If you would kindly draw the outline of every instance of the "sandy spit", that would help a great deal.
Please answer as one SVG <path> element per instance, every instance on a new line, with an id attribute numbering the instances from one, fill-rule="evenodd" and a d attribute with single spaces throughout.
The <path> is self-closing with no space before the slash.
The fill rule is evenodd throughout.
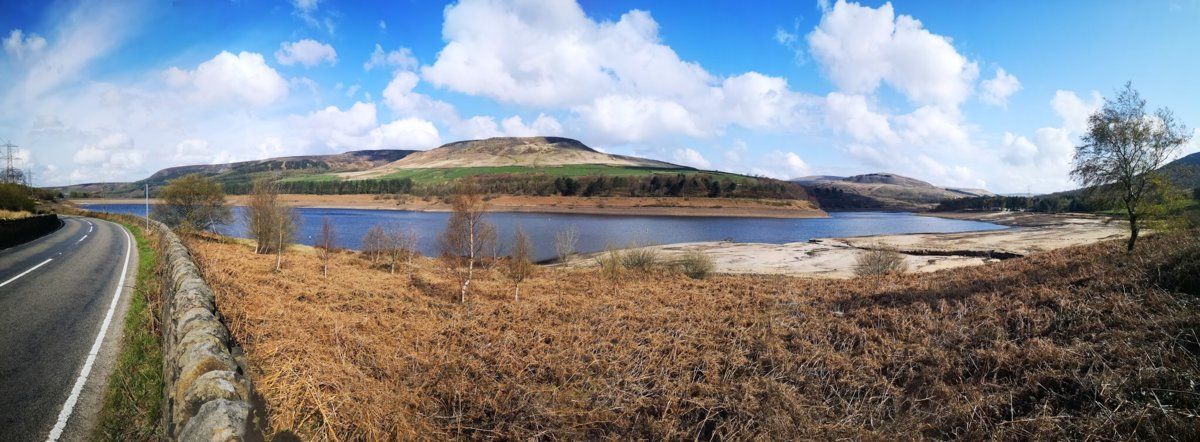
<path id="1" fill-rule="evenodd" d="M 1122 237 L 1127 234 L 1123 224 L 1088 215 L 1006 214 L 986 214 L 954 213 L 936 215 L 953 218 L 979 220 L 1013 227 L 999 231 L 931 234 L 881 235 L 844 238 L 825 238 L 785 244 L 715 242 L 698 242 L 652 246 L 665 261 L 676 259 L 686 252 L 699 251 L 714 259 L 718 273 L 749 274 L 774 274 L 834 278 L 852 278 L 857 255 L 869 250 L 880 249 L 894 250 L 903 254 L 911 272 L 929 272 L 958 267 L 986 264 L 1008 258 Z M 595 253 L 574 258 L 570 266 L 595 266 Z"/>

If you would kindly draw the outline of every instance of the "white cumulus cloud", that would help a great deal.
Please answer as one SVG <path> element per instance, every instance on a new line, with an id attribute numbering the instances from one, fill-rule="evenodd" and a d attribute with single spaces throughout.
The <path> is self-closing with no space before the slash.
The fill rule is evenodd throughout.
<path id="1" fill-rule="evenodd" d="M 998 68 L 994 77 L 981 83 L 982 89 L 980 99 L 984 102 L 989 104 L 1006 108 L 1008 97 L 1020 90 L 1022 87 L 1020 81 L 1014 76 L 1008 73 L 1003 68 Z"/>
<path id="2" fill-rule="evenodd" d="M 422 67 L 422 77 L 435 86 L 509 103 L 570 111 L 586 133 L 603 142 L 641 141 L 669 135 L 712 136 L 731 124 L 766 130 L 791 130 L 805 121 L 813 99 L 789 89 L 784 79 L 752 72 L 724 77 L 713 75 L 697 63 L 684 60 L 670 47 L 661 42 L 657 23 L 647 11 L 629 10 L 616 21 L 596 21 L 588 17 L 574 0 L 557 0 L 541 2 L 466 0 L 446 8 L 443 35 L 447 42 L 432 65 Z"/>
<path id="3" fill-rule="evenodd" d="M 323 63 L 335 65 L 338 59 L 336 51 L 331 45 L 310 39 L 303 39 L 298 41 L 281 43 L 280 49 L 275 52 L 274 57 L 281 64 L 288 66 L 299 64 L 308 68 Z"/>
<path id="4" fill-rule="evenodd" d="M 1092 91 L 1088 100 L 1084 100 L 1072 91 L 1058 90 L 1051 101 L 1051 106 L 1054 111 L 1062 120 L 1063 127 L 1075 134 L 1080 135 L 1087 129 L 1087 121 L 1091 114 L 1100 108 L 1104 100 L 1098 91 Z"/>
<path id="5" fill-rule="evenodd" d="M 36 55 L 42 51 L 46 45 L 46 40 L 37 34 L 32 34 L 25 35 L 21 29 L 15 29 L 10 32 L 8 37 L 3 40 L 3 46 L 6 53 L 10 56 L 20 60 Z"/>
<path id="6" fill-rule="evenodd" d="M 673 161 L 678 164 L 706 170 L 711 169 L 711 164 L 702 154 L 695 150 L 690 148 L 682 148 L 680 149 L 676 149 L 673 154 Z"/>
<path id="7" fill-rule="evenodd" d="M 418 65 L 418 61 L 413 55 L 411 49 L 404 46 L 392 51 L 385 51 L 381 44 L 376 44 L 373 52 L 368 61 L 363 64 L 363 69 L 369 71 L 376 67 L 385 66 L 393 67 L 404 70 L 412 70 L 416 69 Z"/>
<path id="8" fill-rule="evenodd" d="M 919 20 L 907 15 L 896 15 L 890 2 L 876 9 L 839 0 L 822 18 L 820 24 L 807 37 L 812 55 L 820 63 L 828 78 L 843 92 L 863 94 L 875 91 L 881 83 L 887 83 L 918 105 L 936 105 L 955 108 L 971 94 L 973 83 L 978 75 L 978 66 L 957 52 L 949 38 L 928 32 Z"/>
<path id="9" fill-rule="evenodd" d="M 200 64 L 193 70 L 183 70 L 173 66 L 165 73 L 169 84 L 187 93 L 194 101 L 206 103 L 211 102 L 236 101 L 255 106 L 265 106 L 278 102 L 285 98 L 288 92 L 288 83 L 273 69 L 266 64 L 261 54 L 246 52 L 242 52 L 237 55 L 224 51 L 213 58 Z"/>
<path id="10" fill-rule="evenodd" d="M 417 118 L 402 118 L 382 125 L 378 123 L 376 105 L 372 103 L 356 102 L 345 110 L 332 106 L 310 113 L 306 116 L 294 118 L 294 127 L 304 135 L 301 144 L 315 146 L 320 150 L 337 152 L 354 149 L 370 149 L 393 148 L 423 149 L 437 146 L 441 143 L 440 135 L 436 127 L 429 121 Z"/>

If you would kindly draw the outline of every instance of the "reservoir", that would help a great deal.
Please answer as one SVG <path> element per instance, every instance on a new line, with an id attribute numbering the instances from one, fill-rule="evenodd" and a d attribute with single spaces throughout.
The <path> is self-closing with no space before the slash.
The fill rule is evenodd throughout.
<path id="1" fill-rule="evenodd" d="M 829 218 L 783 219 L 771 218 L 699 217 L 552 214 L 492 212 L 484 218 L 496 227 L 499 234 L 501 255 L 505 252 L 517 226 L 524 229 L 534 245 L 536 260 L 554 258 L 554 239 L 556 232 L 573 227 L 578 231 L 578 253 L 598 252 L 610 247 L 724 240 L 747 243 L 791 243 L 818 238 L 917 233 L 943 233 L 997 230 L 1007 227 L 984 222 L 948 219 L 905 213 L 881 212 L 831 212 Z M 374 225 L 394 226 L 415 231 L 419 237 L 419 248 L 426 256 L 438 256 L 440 237 L 450 213 L 352 209 L 295 208 L 300 221 L 296 242 L 309 245 L 316 244 L 323 219 L 328 218 L 335 228 L 338 247 L 359 250 L 364 233 Z M 144 216 L 146 207 L 138 204 L 82 204 L 88 210 Z M 247 237 L 241 207 L 233 207 L 233 222 L 217 229 L 219 233 L 237 237 Z"/>

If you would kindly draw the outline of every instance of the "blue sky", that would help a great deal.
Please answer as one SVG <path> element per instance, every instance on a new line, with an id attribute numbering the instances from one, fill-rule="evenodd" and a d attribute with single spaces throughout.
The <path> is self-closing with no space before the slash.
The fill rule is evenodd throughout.
<path id="1" fill-rule="evenodd" d="M 984 187 L 998 192 L 1053 191 L 1073 187 L 1066 173 L 1086 116 L 1128 79 L 1153 106 L 1169 106 L 1188 127 L 1200 127 L 1200 1 L 1122 2 L 684 2 L 605 0 L 336 3 L 329 0 L 184 2 L 6 2 L 0 20 L 4 51 L 0 63 L 0 138 L 14 142 L 41 185 L 136 180 L 167 166 L 375 148 L 431 148 L 451 141 L 492 136 L 558 135 L 576 138 L 607 152 L 645 156 L 699 167 L 783 178 L 890 171 L 949 186 Z M 1195 139 L 1182 153 L 1199 150 Z"/>

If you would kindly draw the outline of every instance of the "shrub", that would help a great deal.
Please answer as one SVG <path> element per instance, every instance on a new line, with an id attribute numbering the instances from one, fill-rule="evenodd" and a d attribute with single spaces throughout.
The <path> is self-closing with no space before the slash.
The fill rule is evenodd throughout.
<path id="1" fill-rule="evenodd" d="M 171 181 L 160 193 L 163 203 L 154 207 L 152 217 L 172 227 L 187 230 L 209 230 L 218 225 L 228 223 L 231 218 L 231 212 L 225 201 L 225 195 L 220 185 L 211 179 L 197 174 L 190 174 Z"/>
<path id="2" fill-rule="evenodd" d="M 258 181 L 253 186 L 245 208 L 242 214 L 249 236 L 256 241 L 256 253 L 263 254 L 268 254 L 281 252 L 287 249 L 293 241 L 298 222 L 298 217 L 279 197 L 279 190 L 277 185 L 264 181 Z"/>
<path id="3" fill-rule="evenodd" d="M 0 210 L 5 210 L 17 212 L 30 212 L 34 211 L 35 203 L 28 195 L 27 188 L 21 185 L 5 183 L 0 183 Z"/>
<path id="4" fill-rule="evenodd" d="M 620 254 L 620 263 L 624 268 L 644 271 L 648 271 L 655 267 L 659 264 L 659 255 L 657 250 L 646 247 L 640 247 L 636 248 L 632 248 Z"/>
<path id="5" fill-rule="evenodd" d="M 390 238 L 382 226 L 376 225 L 368 229 L 361 240 L 362 246 L 362 254 L 368 258 L 372 264 L 378 263 L 379 259 L 386 255 L 390 246 L 389 242 Z"/>
<path id="6" fill-rule="evenodd" d="M 860 253 L 856 259 L 855 274 L 859 276 L 875 276 L 891 274 L 901 274 L 907 272 L 908 268 L 903 255 L 893 250 L 879 249 L 881 250 L 870 250 Z"/>
<path id="7" fill-rule="evenodd" d="M 556 232 L 554 243 L 556 254 L 560 262 L 567 263 L 570 257 L 575 253 L 579 237 L 579 233 L 578 229 L 575 225 L 571 225 L 567 229 Z"/>
<path id="8" fill-rule="evenodd" d="M 676 262 L 682 272 L 689 277 L 695 279 L 705 279 L 715 269 L 715 264 L 712 258 L 699 251 L 688 251 Z"/>
<path id="9" fill-rule="evenodd" d="M 604 278 L 612 282 L 616 282 L 620 277 L 623 272 L 622 261 L 622 253 L 614 247 L 608 246 L 604 252 L 596 256 L 596 261 Z"/>

